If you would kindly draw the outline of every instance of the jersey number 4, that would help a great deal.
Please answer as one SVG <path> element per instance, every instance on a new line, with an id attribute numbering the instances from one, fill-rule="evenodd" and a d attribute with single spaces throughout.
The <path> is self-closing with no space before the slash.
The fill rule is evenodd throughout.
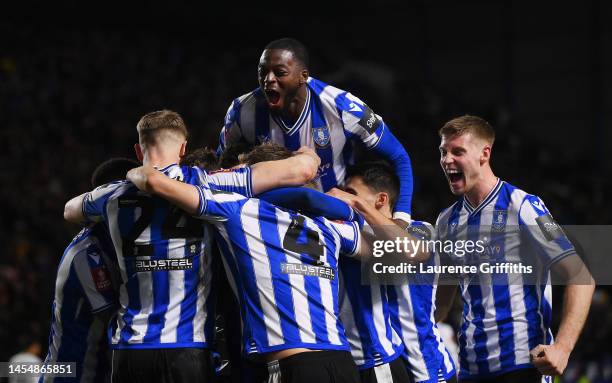
<path id="1" fill-rule="evenodd" d="M 324 254 L 324 247 L 320 242 L 320 238 L 319 233 L 305 226 L 305 220 L 303 216 L 296 215 L 292 220 L 283 240 L 283 248 L 285 249 L 299 254 L 308 256 L 317 265 L 323 265 L 324 263 L 321 259 Z M 300 237 L 304 239 L 304 235 L 306 240 L 299 242 Z"/>

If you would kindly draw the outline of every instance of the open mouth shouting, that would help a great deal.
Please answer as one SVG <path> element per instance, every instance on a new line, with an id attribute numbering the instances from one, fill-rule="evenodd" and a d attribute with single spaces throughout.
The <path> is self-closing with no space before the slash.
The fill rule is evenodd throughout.
<path id="1" fill-rule="evenodd" d="M 271 89 L 266 89 L 264 92 L 270 108 L 279 108 L 281 103 L 281 96 L 279 92 L 275 90 Z"/>
<path id="2" fill-rule="evenodd" d="M 452 189 L 458 189 L 465 185 L 465 181 L 464 174 L 461 170 L 452 168 L 446 168 L 445 171 L 447 178 Z"/>

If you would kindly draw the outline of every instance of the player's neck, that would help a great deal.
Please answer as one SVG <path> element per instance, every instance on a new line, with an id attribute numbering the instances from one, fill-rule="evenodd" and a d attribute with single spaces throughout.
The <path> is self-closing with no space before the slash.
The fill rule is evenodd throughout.
<path id="1" fill-rule="evenodd" d="M 389 205 L 385 205 L 385 206 L 378 210 L 385 218 L 392 219 L 393 217 L 393 215 Z"/>
<path id="2" fill-rule="evenodd" d="M 143 165 L 149 165 L 157 168 L 158 169 L 162 169 L 170 165 L 179 163 L 180 158 L 177 154 L 173 153 L 172 154 L 154 150 L 149 152 L 143 153 Z"/>
<path id="3" fill-rule="evenodd" d="M 499 179 L 490 170 L 484 173 L 474 186 L 465 196 L 469 203 L 474 207 L 476 207 L 480 205 L 493 189 L 496 185 Z"/>
<path id="4" fill-rule="evenodd" d="M 308 90 L 305 84 L 297 90 L 295 97 L 289 104 L 288 107 L 284 109 L 281 113 L 282 117 L 293 121 L 297 120 L 302 112 L 306 103 L 308 96 Z"/>

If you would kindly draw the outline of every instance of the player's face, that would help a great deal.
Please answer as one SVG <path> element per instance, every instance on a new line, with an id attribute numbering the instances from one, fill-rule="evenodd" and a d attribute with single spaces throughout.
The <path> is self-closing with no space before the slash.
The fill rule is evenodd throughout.
<path id="1" fill-rule="evenodd" d="M 363 199 L 370 205 L 373 207 L 376 207 L 376 202 L 378 199 L 378 193 L 374 191 L 364 183 L 363 179 L 359 176 L 350 177 L 346 182 L 344 190 L 349 193 L 357 196 Z"/>
<path id="2" fill-rule="evenodd" d="M 300 81 L 304 82 L 307 78 L 307 72 L 299 62 L 294 57 L 293 53 L 290 51 L 279 49 L 264 50 L 261 57 L 258 68 L 258 80 L 262 90 L 263 90 L 270 109 L 277 112 L 287 108 L 296 95 L 300 85 Z"/>
<path id="3" fill-rule="evenodd" d="M 482 156 L 485 145 L 482 141 L 476 138 L 470 133 L 450 136 L 443 136 L 439 147 L 440 153 L 440 164 L 449 183 L 451 191 L 454 195 L 462 195 L 469 192 L 480 179 L 482 162 Z"/>

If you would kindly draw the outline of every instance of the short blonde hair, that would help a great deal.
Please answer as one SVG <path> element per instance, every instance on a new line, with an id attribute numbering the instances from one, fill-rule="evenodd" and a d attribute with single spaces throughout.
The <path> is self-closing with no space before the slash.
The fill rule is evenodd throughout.
<path id="1" fill-rule="evenodd" d="M 187 128 L 181 116 L 176 112 L 169 110 L 162 110 L 148 113 L 141 118 L 137 125 L 137 129 L 139 136 L 140 144 L 155 144 L 162 133 L 167 133 L 175 134 L 187 140 L 188 135 Z"/>
<path id="2" fill-rule="evenodd" d="M 464 115 L 453 119 L 444 124 L 444 125 L 438 132 L 440 137 L 448 137 L 456 135 L 460 135 L 470 133 L 475 137 L 480 138 L 486 141 L 491 145 L 493 145 L 495 138 L 495 132 L 489 123 L 480 117 L 468 115 Z"/>

